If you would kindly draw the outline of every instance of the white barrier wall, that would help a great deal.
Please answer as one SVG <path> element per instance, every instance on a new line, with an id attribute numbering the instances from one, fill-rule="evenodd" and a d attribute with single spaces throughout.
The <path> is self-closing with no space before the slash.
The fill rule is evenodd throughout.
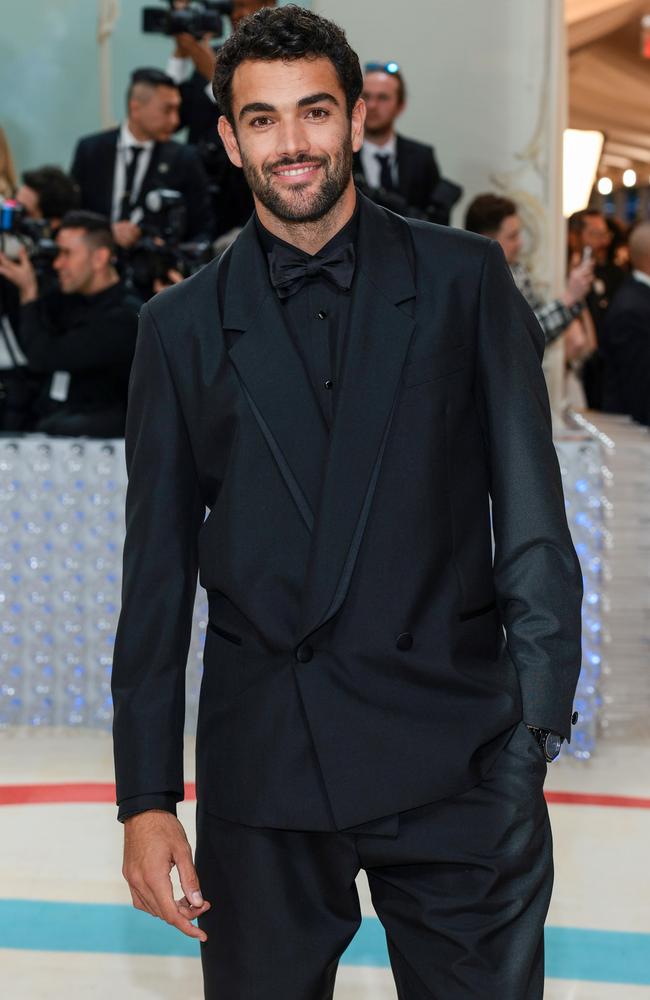
<path id="1" fill-rule="evenodd" d="M 35 434 L 21 438 L 0 438 L 0 728 L 52 726 L 110 728 L 112 720 L 110 681 L 114 640 L 120 605 L 121 575 L 126 479 L 123 442 L 48 438 Z M 585 577 L 583 669 L 576 704 L 581 716 L 570 751 L 579 757 L 590 757 L 595 744 L 602 656 L 601 592 L 604 539 L 601 452 L 597 441 L 579 436 L 558 443 L 569 520 Z M 195 729 L 208 607 L 205 592 L 198 587 L 187 670 L 187 730 Z"/>

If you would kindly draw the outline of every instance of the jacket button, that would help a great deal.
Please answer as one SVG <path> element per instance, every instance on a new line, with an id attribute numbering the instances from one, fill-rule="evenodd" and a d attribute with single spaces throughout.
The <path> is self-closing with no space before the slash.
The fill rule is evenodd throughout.
<path id="1" fill-rule="evenodd" d="M 313 650 L 310 645 L 305 643 L 299 646 L 296 651 L 296 658 L 299 662 L 303 663 L 307 663 L 312 659 L 313 655 Z"/>
<path id="2" fill-rule="evenodd" d="M 396 642 L 397 648 L 402 651 L 406 651 L 412 648 L 413 642 L 413 638 L 412 633 L 406 632 L 399 635 Z"/>

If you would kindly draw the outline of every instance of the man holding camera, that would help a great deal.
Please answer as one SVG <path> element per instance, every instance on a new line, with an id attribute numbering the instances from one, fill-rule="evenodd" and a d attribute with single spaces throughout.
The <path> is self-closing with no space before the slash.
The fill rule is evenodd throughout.
<path id="1" fill-rule="evenodd" d="M 54 235 L 62 217 L 69 211 L 79 206 L 79 190 L 71 177 L 58 167 L 47 165 L 25 171 L 15 196 L 16 207 L 12 214 L 14 220 L 9 231 L 3 234 L 3 252 L 9 257 L 15 257 L 23 240 L 33 248 L 30 252 L 38 268 L 38 257 L 44 241 L 48 241 Z M 22 431 L 31 429 L 34 418 L 32 406 L 42 387 L 42 378 L 30 370 L 19 342 L 20 306 L 17 287 L 0 275 L 0 431 Z"/>
<path id="2" fill-rule="evenodd" d="M 147 208 L 147 194 L 160 189 L 178 191 L 183 197 L 186 213 L 186 224 L 180 236 L 182 240 L 210 239 L 214 230 L 207 177 L 195 148 L 171 141 L 179 123 L 180 96 L 176 83 L 166 74 L 152 67 L 133 71 L 127 94 L 127 118 L 120 127 L 82 138 L 77 145 L 71 171 L 80 187 L 82 208 L 107 216 L 111 220 L 114 240 L 123 250 L 133 247 L 146 231 L 155 236 L 158 226 L 155 213 Z"/>
<path id="3" fill-rule="evenodd" d="M 119 279 L 113 263 L 115 247 L 109 223 L 105 218 L 89 212 L 73 211 L 63 217 L 56 236 L 58 252 L 53 264 L 61 290 L 40 296 L 36 274 L 25 249 L 21 248 L 17 261 L 0 254 L 0 274 L 17 288 L 20 296 L 20 343 L 31 371 L 48 375 L 43 393 L 37 402 L 38 418 L 34 430 L 55 435 L 106 437 L 121 437 L 124 433 L 128 382 L 137 333 L 138 303 L 129 296 Z"/>

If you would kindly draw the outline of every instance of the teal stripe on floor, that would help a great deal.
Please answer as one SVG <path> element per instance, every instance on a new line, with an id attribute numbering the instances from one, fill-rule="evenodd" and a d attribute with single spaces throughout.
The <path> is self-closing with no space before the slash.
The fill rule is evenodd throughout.
<path id="1" fill-rule="evenodd" d="M 0 947 L 38 951 L 119 953 L 198 957 L 198 944 L 162 922 L 125 905 L 51 902 L 14 899 L 0 901 Z M 631 985 L 650 985 L 650 934 L 601 931 L 575 928 L 549 927 L 546 931 L 546 973 L 548 978 L 584 980 Z M 376 917 L 367 917 L 342 959 L 344 965 L 386 967 L 388 962 L 383 930 Z"/>

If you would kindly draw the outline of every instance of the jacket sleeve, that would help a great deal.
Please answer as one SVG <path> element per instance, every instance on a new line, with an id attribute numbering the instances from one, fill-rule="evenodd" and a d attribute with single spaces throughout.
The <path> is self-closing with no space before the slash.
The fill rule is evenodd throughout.
<path id="1" fill-rule="evenodd" d="M 118 805 L 127 799 L 154 796 L 148 801 L 178 801 L 184 797 L 183 738 L 185 707 L 185 674 L 198 572 L 198 535 L 205 513 L 189 437 L 166 354 L 149 307 L 143 307 L 130 381 L 125 440 L 128 477 L 121 610 L 117 629 L 112 676 L 114 752 Z"/>
<path id="2" fill-rule="evenodd" d="M 515 285 L 499 245 L 492 241 L 486 251 L 480 289 L 476 386 L 484 436 L 488 453 L 494 539 L 494 577 L 497 600 L 506 632 L 508 649 L 518 672 L 523 702 L 523 718 L 528 724 L 550 729 L 570 739 L 572 703 L 581 665 L 581 623 L 582 573 L 568 529 L 560 471 L 553 442 L 549 404 L 541 363 L 545 344 L 540 326 Z"/>

